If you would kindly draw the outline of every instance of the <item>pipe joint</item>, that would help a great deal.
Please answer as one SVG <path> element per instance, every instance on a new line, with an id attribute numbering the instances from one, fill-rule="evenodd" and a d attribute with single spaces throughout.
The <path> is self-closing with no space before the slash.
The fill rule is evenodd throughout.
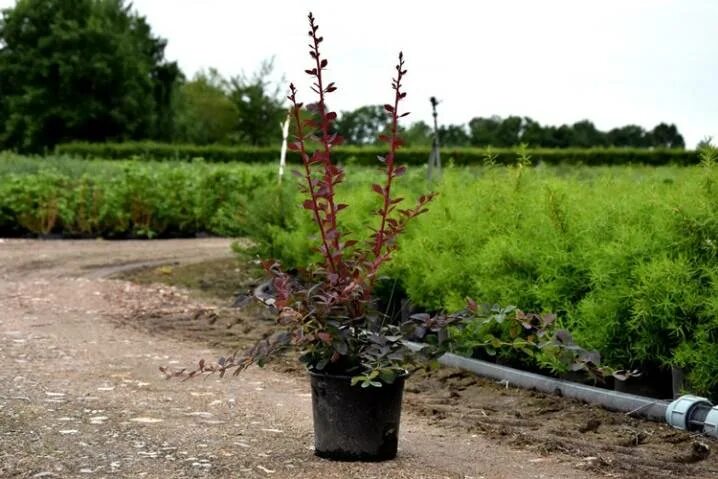
<path id="1" fill-rule="evenodd" d="M 702 430 L 703 426 L 702 420 L 699 425 L 695 418 L 696 413 L 714 409 L 712 404 L 707 398 L 691 395 L 684 395 L 670 403 L 666 409 L 665 416 L 666 422 L 673 427 L 683 430 L 691 431 Z M 718 409 L 715 414 L 716 425 L 718 425 Z M 707 414 L 701 414 L 703 418 L 707 419 Z"/>

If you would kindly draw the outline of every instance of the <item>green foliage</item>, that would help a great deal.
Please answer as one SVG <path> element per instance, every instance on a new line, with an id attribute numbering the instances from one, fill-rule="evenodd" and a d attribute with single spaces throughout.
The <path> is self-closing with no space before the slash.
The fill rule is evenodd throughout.
<path id="1" fill-rule="evenodd" d="M 260 195 L 266 186 L 276 181 L 276 173 L 273 168 L 238 165 L 209 165 L 202 162 L 182 163 L 81 161 L 59 158 L 33 159 L 1 154 L 0 162 L 0 235 L 32 234 L 37 235 L 60 234 L 70 237 L 128 237 L 191 236 L 201 232 L 231 236 L 247 235 L 257 221 L 252 215 L 261 209 L 261 204 L 269 199 Z"/>
<path id="2" fill-rule="evenodd" d="M 606 132 L 598 130 L 590 120 L 582 120 L 571 125 L 543 126 L 531 118 L 514 116 L 504 118 L 493 116 L 491 117 L 476 117 L 469 121 L 468 126 L 469 134 L 462 143 L 452 143 L 457 146 L 473 145 L 477 146 L 510 147 L 525 143 L 535 148 L 593 148 L 597 147 L 668 148 L 685 148 L 685 141 L 674 124 L 661 123 L 648 132 L 638 125 L 630 125 L 614 128 Z"/>
<path id="3" fill-rule="evenodd" d="M 432 145 L 433 131 L 429 125 L 422 121 L 414 122 L 408 127 L 402 130 L 402 137 L 408 147 L 429 147 Z"/>
<path id="4" fill-rule="evenodd" d="M 351 111 L 342 112 L 340 116 L 336 121 L 334 126 L 336 131 L 344 140 L 347 144 L 356 145 L 378 144 L 378 135 L 384 133 L 388 125 L 385 109 L 383 105 L 366 105 Z"/>
<path id="5" fill-rule="evenodd" d="M 235 143 L 257 146 L 265 146 L 279 143 L 281 138 L 281 131 L 280 126 L 287 114 L 287 108 L 283 107 L 284 97 L 280 92 L 279 86 L 273 88 L 269 79 L 273 70 L 273 61 L 269 60 L 262 63 L 258 71 L 251 76 L 243 75 L 235 76 L 229 80 L 228 91 L 228 97 L 238 112 L 235 130 Z"/>
<path id="6" fill-rule="evenodd" d="M 601 357 L 597 351 L 588 351 L 577 345 L 568 331 L 559 327 L 554 314 L 526 313 L 513 306 L 503 307 L 488 304 L 478 305 L 472 300 L 468 300 L 468 308 L 454 315 L 461 318 L 461 322 L 448 327 L 450 348 L 464 355 L 478 357 L 496 357 L 497 361 L 525 369 L 547 371 L 558 376 L 581 372 L 585 374 L 584 380 L 603 382 L 609 369 L 600 365 Z"/>
<path id="7" fill-rule="evenodd" d="M 20 0 L 14 7 L 4 10 L 0 22 L 0 77 L 2 81 L 2 94 L 0 98 L 0 146 L 28 151 L 39 151 L 64 141 L 75 140 L 101 141 L 112 139 L 166 138 L 170 124 L 170 103 L 175 82 L 180 74 L 176 64 L 164 61 L 165 41 L 152 35 L 149 25 L 122 0 Z"/>
<path id="8" fill-rule="evenodd" d="M 615 367 L 669 366 L 675 364 L 702 365 L 688 376 L 694 391 L 718 393 L 718 369 L 707 372 L 700 358 L 710 349 L 716 314 L 716 243 L 718 236 L 714 195 L 706 193 L 707 178 L 715 180 L 717 174 L 704 168 L 651 170 L 646 168 L 580 170 L 558 175 L 544 171 L 513 169 L 489 169 L 479 181 L 471 182 L 447 175 L 437 204 L 422 224 L 413 229 L 387 274 L 400 279 L 410 298 L 429 308 L 453 310 L 461 306 L 464 295 L 505 304 L 516 304 L 524 310 L 559 312 L 561 323 L 575 333 L 577 343 L 600 351 L 605 361 Z"/>
<path id="9" fill-rule="evenodd" d="M 230 141 L 232 133 L 235 130 L 238 116 L 237 108 L 227 95 L 227 82 L 216 70 L 212 69 L 207 72 L 198 72 L 193 79 L 182 84 L 178 90 L 175 100 L 175 113 L 173 139 L 197 145 L 203 145 L 215 143 L 225 143 Z"/>
<path id="10" fill-rule="evenodd" d="M 577 344 L 600 352 L 604 364 L 617 368 L 676 365 L 685 367 L 691 391 L 718 396 L 718 276 L 718 173 L 715 147 L 701 150 L 701 166 L 652 168 L 643 166 L 579 168 L 565 166 L 533 168 L 495 165 L 447 168 L 438 187 L 439 194 L 426 217 L 407 229 L 395 258 L 380 273 L 398 280 L 397 290 L 405 290 L 412 302 L 428 310 L 455 311 L 464 307 L 465 296 L 497 304 L 513 304 L 525 311 L 551 311 L 557 313 L 557 324 L 571 331 Z M 280 260 L 285 268 L 303 267 L 317 259 L 312 249 L 314 229 L 307 212 L 296 206 L 298 198 L 291 178 L 278 186 L 275 166 L 224 165 L 201 162 L 159 162 L 91 161 L 67 158 L 34 158 L 0 155 L 0 227 L 3 235 L 63 233 L 73 236 L 191 235 L 202 231 L 225 235 L 247 235 L 254 238 L 259 256 Z M 376 208 L 376 199 L 369 186 L 377 181 L 379 173 L 373 169 L 347 165 L 347 180 L 337 200 L 352 205 L 341 213 L 345 230 L 362 231 L 372 224 L 368 212 Z M 398 192 L 410 201 L 426 188 L 424 171 L 416 167 L 407 174 Z"/>
<path id="11" fill-rule="evenodd" d="M 440 144 L 445 147 L 455 148 L 458 147 L 465 147 L 469 145 L 469 136 L 464 125 L 441 125 L 438 132 Z M 446 152 L 445 154 L 442 149 L 442 156 L 446 157 Z"/>
<path id="12" fill-rule="evenodd" d="M 278 163 L 280 146 L 278 134 L 276 146 L 265 147 L 209 145 L 204 146 L 148 142 L 92 143 L 75 142 L 58 145 L 55 153 L 71 156 L 93 158 L 120 159 L 138 158 L 152 160 L 183 160 L 202 158 L 209 162 L 223 162 L 238 161 L 250 163 Z M 599 148 L 591 149 L 528 149 L 526 151 L 534 165 L 582 165 L 589 166 L 643 164 L 655 166 L 672 164 L 681 165 L 697 164 L 700 160 L 696 151 L 673 149 Z M 345 146 L 332 149 L 332 155 L 340 164 L 376 167 L 376 157 L 387 152 L 379 146 Z M 442 159 L 446 164 L 450 162 L 456 166 L 481 165 L 485 163 L 487 148 L 441 148 Z M 404 164 L 420 166 L 427 163 L 430 151 L 428 146 L 414 146 L 401 149 L 396 153 L 397 161 Z M 493 163 L 499 165 L 511 165 L 516 162 L 517 148 L 492 148 Z M 290 150 L 287 157 L 289 163 L 299 164 L 299 156 Z"/>
<path id="13" fill-rule="evenodd" d="M 600 352 L 604 363 L 615 368 L 688 366 L 691 389 L 703 393 L 718 393 L 718 369 L 710 369 L 700 355 L 713 349 L 711 341 L 718 335 L 716 316 L 718 309 L 718 247 L 718 203 L 713 191 L 718 172 L 710 166 L 683 168 L 618 167 L 585 169 L 565 168 L 528 168 L 520 163 L 513 167 L 448 168 L 439 187 L 440 194 L 423 221 L 409 228 L 399 244 L 399 254 L 383 269 L 383 275 L 397 279 L 412 301 L 427 310 L 455 311 L 463 307 L 466 296 L 493 303 L 514 304 L 526 311 L 555 311 L 560 325 L 571 331 L 577 344 Z M 283 251 L 304 251 L 308 242 L 302 224 L 311 221 L 298 210 L 293 229 L 274 239 L 273 249 L 286 267 L 301 266 L 307 257 L 281 256 Z M 371 207 L 360 181 L 372 181 L 363 175 L 352 175 L 358 180 L 342 200 L 352 204 L 343 219 L 353 231 Z M 405 186 L 408 197 L 420 190 L 424 178 L 415 175 Z M 545 367 L 560 369 L 562 365 L 549 355 L 540 359 Z"/>
<path id="14" fill-rule="evenodd" d="M 66 185 L 65 178 L 52 171 L 42 171 L 33 177 L 33 181 L 26 181 L 16 178 L 11 178 L 8 182 L 3 184 L 3 208 L 14 220 L 19 226 L 41 236 L 48 235 L 56 226 L 61 215 L 65 214 L 69 211 L 66 196 L 64 192 Z"/>

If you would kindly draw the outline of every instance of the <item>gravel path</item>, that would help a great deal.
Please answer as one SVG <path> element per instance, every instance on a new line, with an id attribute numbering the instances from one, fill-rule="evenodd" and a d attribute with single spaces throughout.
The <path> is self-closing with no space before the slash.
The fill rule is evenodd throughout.
<path id="1" fill-rule="evenodd" d="M 306 380 L 274 370 L 251 368 L 239 378 L 220 381 L 214 378 L 181 383 L 164 381 L 157 369 L 159 365 L 193 363 L 197 358 L 217 356 L 222 352 L 209 350 L 202 344 L 180 341 L 119 326 L 111 319 L 126 313 L 128 301 L 163 301 L 154 290 L 121 281 L 102 279 L 109 273 L 147 261 L 186 262 L 221 258 L 230 255 L 228 239 L 107 242 L 0 240 L 0 477 L 132 477 L 161 478 L 207 477 L 248 478 L 261 477 L 286 478 L 572 478 L 605 477 L 587 472 L 580 464 L 495 443 L 479 435 L 448 430 L 410 413 L 403 414 L 399 459 L 379 464 L 336 463 L 318 459 L 312 453 L 312 430 L 309 389 Z"/>

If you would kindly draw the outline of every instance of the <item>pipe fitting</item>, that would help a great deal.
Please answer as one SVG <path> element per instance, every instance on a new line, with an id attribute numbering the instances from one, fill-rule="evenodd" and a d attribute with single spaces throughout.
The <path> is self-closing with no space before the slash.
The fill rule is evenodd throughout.
<path id="1" fill-rule="evenodd" d="M 699 410 L 715 410 L 716 408 L 710 409 L 714 406 L 707 398 L 691 395 L 684 395 L 670 403 L 666 409 L 665 416 L 666 422 L 673 427 L 683 430 L 700 430 L 701 428 L 696 429 L 696 424 L 692 421 L 694 413 Z M 718 426 L 718 409 L 715 414 L 715 422 Z M 708 416 L 704 416 L 706 420 Z"/>
<path id="2" fill-rule="evenodd" d="M 708 435 L 714 437 L 718 438 L 718 406 L 715 406 L 710 409 L 704 421 L 703 432 Z"/>

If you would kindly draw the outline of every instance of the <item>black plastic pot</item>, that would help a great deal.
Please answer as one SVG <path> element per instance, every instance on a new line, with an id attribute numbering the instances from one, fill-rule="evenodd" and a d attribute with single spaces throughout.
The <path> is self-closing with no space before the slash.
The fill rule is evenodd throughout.
<path id="1" fill-rule="evenodd" d="M 393 384 L 384 384 L 380 387 L 363 388 L 358 385 L 352 387 L 349 376 L 323 374 L 310 371 L 315 438 L 315 454 L 320 457 L 339 461 L 368 461 L 375 462 L 396 458 L 404 381 L 404 377 L 397 378 Z"/>

